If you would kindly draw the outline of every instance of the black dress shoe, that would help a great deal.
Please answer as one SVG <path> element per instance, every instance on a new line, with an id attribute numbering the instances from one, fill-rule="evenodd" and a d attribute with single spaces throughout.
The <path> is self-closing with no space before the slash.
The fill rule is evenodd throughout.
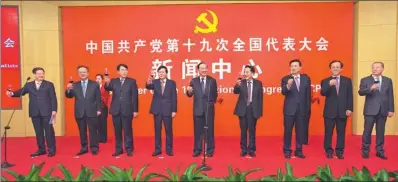
<path id="1" fill-rule="evenodd" d="M 367 154 L 363 153 L 362 156 L 362 158 L 367 159 L 369 158 L 369 154 Z"/>
<path id="2" fill-rule="evenodd" d="M 301 153 L 295 154 L 296 157 L 303 159 L 305 158 L 305 155 Z"/>
<path id="3" fill-rule="evenodd" d="M 81 151 L 76 154 L 76 156 L 78 156 L 88 153 L 87 149 L 86 151 Z"/>
<path id="4" fill-rule="evenodd" d="M 55 156 L 55 153 L 50 153 L 49 152 L 48 157 L 52 157 Z"/>
<path id="5" fill-rule="evenodd" d="M 114 157 L 116 157 L 124 153 L 122 152 L 116 152 L 111 155 Z"/>
<path id="6" fill-rule="evenodd" d="M 287 159 L 290 159 L 291 158 L 291 154 L 286 154 L 283 156 Z"/>
<path id="7" fill-rule="evenodd" d="M 165 153 L 169 156 L 174 156 L 174 153 L 172 152 L 167 152 Z"/>
<path id="8" fill-rule="evenodd" d="M 339 159 L 344 159 L 344 155 L 342 154 L 338 154 L 337 157 Z"/>
<path id="9" fill-rule="evenodd" d="M 153 155 L 154 157 L 160 155 L 162 153 L 160 152 L 156 152 L 152 153 L 152 157 Z"/>
<path id="10" fill-rule="evenodd" d="M 383 154 L 377 153 L 376 156 L 384 160 L 385 160 L 389 159 Z"/>
<path id="11" fill-rule="evenodd" d="M 42 155 L 46 155 L 46 152 L 36 152 L 30 155 L 32 157 L 37 157 Z"/>
<path id="12" fill-rule="evenodd" d="M 132 152 L 128 152 L 127 155 L 129 157 L 133 156 L 133 153 Z"/>
<path id="13" fill-rule="evenodd" d="M 213 157 L 213 153 L 207 153 L 207 157 Z"/>
<path id="14" fill-rule="evenodd" d="M 255 152 L 249 152 L 249 156 L 252 157 L 256 157 L 256 156 Z"/>
<path id="15" fill-rule="evenodd" d="M 240 154 L 241 157 L 243 157 L 247 155 L 247 152 L 242 151 Z"/>
<path id="16" fill-rule="evenodd" d="M 92 151 L 92 155 L 97 155 L 98 153 L 98 151 Z"/>
<path id="17" fill-rule="evenodd" d="M 329 153 L 325 156 L 329 159 L 333 158 L 333 154 L 332 154 Z"/>
<path id="18" fill-rule="evenodd" d="M 200 152 L 194 152 L 192 156 L 193 157 L 197 157 L 202 153 Z"/>

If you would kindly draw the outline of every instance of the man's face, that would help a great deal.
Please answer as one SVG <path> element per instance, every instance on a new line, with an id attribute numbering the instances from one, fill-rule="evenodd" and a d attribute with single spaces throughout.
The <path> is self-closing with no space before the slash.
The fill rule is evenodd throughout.
<path id="1" fill-rule="evenodd" d="M 249 80 L 253 78 L 253 74 L 250 69 L 251 68 L 245 68 L 244 71 L 245 78 Z"/>
<path id="2" fill-rule="evenodd" d="M 78 69 L 78 74 L 81 80 L 84 80 L 88 78 L 88 70 L 86 68 L 82 67 Z"/>
<path id="3" fill-rule="evenodd" d="M 290 69 L 292 74 L 296 74 L 300 73 L 301 67 L 299 63 L 297 62 L 292 62 L 290 65 Z"/>
<path id="4" fill-rule="evenodd" d="M 340 75 L 340 74 L 342 70 L 341 65 L 339 62 L 335 62 L 332 64 L 331 65 L 330 69 L 334 77 L 335 76 Z"/>
<path id="5" fill-rule="evenodd" d="M 199 75 L 202 76 L 206 76 L 207 74 L 207 65 L 203 63 L 203 65 L 202 63 L 199 67 Z"/>
<path id="6" fill-rule="evenodd" d="M 41 70 L 37 70 L 34 75 L 36 79 L 36 80 L 43 81 L 45 79 L 45 75 L 44 71 Z"/>
<path id="7" fill-rule="evenodd" d="M 122 66 L 121 66 L 118 71 L 118 74 L 121 75 L 119 76 L 123 78 L 127 77 L 128 71 L 128 69 Z"/>
<path id="8" fill-rule="evenodd" d="M 102 84 L 102 82 L 103 80 L 101 76 L 96 76 L 96 81 L 98 84 Z"/>
<path id="9" fill-rule="evenodd" d="M 381 75 L 384 69 L 385 68 L 383 68 L 381 63 L 374 63 L 372 66 L 372 74 L 375 75 Z"/>
<path id="10" fill-rule="evenodd" d="M 167 75 L 166 70 L 163 68 L 158 71 L 158 75 L 160 79 L 165 79 Z"/>

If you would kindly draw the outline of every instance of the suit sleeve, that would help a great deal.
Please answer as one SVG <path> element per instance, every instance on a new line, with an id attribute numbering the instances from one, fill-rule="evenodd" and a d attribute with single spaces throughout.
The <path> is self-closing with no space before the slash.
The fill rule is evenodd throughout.
<path id="1" fill-rule="evenodd" d="M 58 112 L 57 111 L 57 98 L 54 85 L 53 83 L 50 83 L 50 94 L 49 92 L 51 107 L 52 111 Z"/>
<path id="2" fill-rule="evenodd" d="M 135 79 L 134 82 L 132 85 L 132 92 L 133 96 L 132 94 L 133 102 L 133 112 L 137 112 L 138 114 L 138 108 L 139 104 L 138 101 L 139 103 L 138 96 L 138 87 Z"/>
<path id="3" fill-rule="evenodd" d="M 98 84 L 94 84 L 96 85 L 95 92 L 95 96 L 97 111 L 101 111 L 102 100 L 101 99 L 101 92 L 100 88 Z"/>
<path id="4" fill-rule="evenodd" d="M 234 94 L 240 94 L 240 84 L 235 84 L 233 91 Z"/>
<path id="5" fill-rule="evenodd" d="M 152 83 L 148 84 L 148 82 L 146 82 L 146 89 L 153 90 L 154 90 L 154 84 L 152 80 Z"/>
<path id="6" fill-rule="evenodd" d="M 392 80 L 390 80 L 389 91 L 388 89 L 388 94 L 389 100 L 388 98 L 389 102 L 389 106 L 388 111 L 390 112 L 394 112 L 394 98 L 393 85 Z"/>
<path id="7" fill-rule="evenodd" d="M 105 83 L 104 85 L 104 89 L 107 91 L 113 91 L 113 79 L 108 83 L 110 84 Z"/>
<path id="8" fill-rule="evenodd" d="M 372 94 L 372 91 L 371 91 L 369 86 L 366 85 L 365 80 L 366 79 L 361 79 L 360 83 L 360 87 L 358 93 L 360 96 L 364 96 L 367 95 Z"/>
<path id="9" fill-rule="evenodd" d="M 286 87 L 288 79 L 282 78 L 281 83 L 282 90 L 282 94 L 286 96 L 290 91 L 287 87 L 287 85 Z"/>
<path id="10" fill-rule="evenodd" d="M 324 96 L 328 96 L 330 94 L 331 86 L 329 84 L 328 79 L 324 79 L 323 81 L 322 79 L 321 86 L 321 95 Z"/>
<path id="11" fill-rule="evenodd" d="M 177 112 L 177 95 L 176 84 L 177 83 L 173 82 L 172 93 L 172 112 Z"/>
<path id="12" fill-rule="evenodd" d="M 188 97 L 192 97 L 194 94 L 193 90 L 191 93 L 187 91 L 186 94 Z M 190 82 L 189 86 L 192 86 L 193 88 L 193 78 Z"/>
<path id="13" fill-rule="evenodd" d="M 347 106 L 346 110 L 349 110 L 353 112 L 353 90 L 352 83 L 351 79 L 348 79 L 347 92 Z"/>
<path id="14" fill-rule="evenodd" d="M 214 80 L 213 85 L 214 90 L 213 88 L 213 94 L 215 95 L 214 102 L 216 102 L 218 97 L 218 92 L 217 83 L 216 79 L 212 79 Z"/>
<path id="15" fill-rule="evenodd" d="M 67 91 L 69 90 L 65 90 L 65 96 L 68 98 L 73 98 L 74 96 L 74 91 L 72 88 L 71 90 Z M 74 87 L 74 84 L 73 85 Z"/>
<path id="16" fill-rule="evenodd" d="M 25 88 L 26 89 L 22 89 L 28 85 L 26 83 L 25 86 L 18 90 L 13 92 L 12 98 L 13 97 L 20 97 L 22 95 L 23 96 L 28 93 L 29 93 L 29 90 Z"/>
<path id="17" fill-rule="evenodd" d="M 308 106 L 307 106 L 309 110 L 309 113 L 311 113 L 311 109 L 312 97 L 312 89 L 311 84 L 311 80 L 308 76 L 308 85 L 306 89 L 307 90 L 306 94 Z"/>

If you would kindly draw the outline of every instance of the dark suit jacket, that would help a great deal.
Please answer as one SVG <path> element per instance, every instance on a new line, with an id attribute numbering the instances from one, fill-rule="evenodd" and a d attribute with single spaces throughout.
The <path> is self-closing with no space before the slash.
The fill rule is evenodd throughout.
<path id="1" fill-rule="evenodd" d="M 155 79 L 157 80 L 153 80 L 151 84 L 146 84 L 146 88 L 152 90 L 154 90 L 150 111 L 151 114 L 160 114 L 164 116 L 172 116 L 172 112 L 177 112 L 177 94 L 176 85 L 175 81 L 166 79 L 166 84 L 164 90 L 164 94 L 162 95 L 161 87 L 161 83 L 159 79 Z"/>
<path id="2" fill-rule="evenodd" d="M 46 116 L 51 116 L 52 112 L 53 111 L 57 112 L 57 99 L 55 90 L 54 85 L 53 83 L 49 81 L 43 80 L 38 91 L 36 88 L 36 85 L 35 81 L 29 82 L 25 85 L 25 89 L 22 88 L 14 92 L 13 93 L 13 97 L 19 97 L 22 95 L 29 94 L 29 117 Z"/>
<path id="3" fill-rule="evenodd" d="M 377 89 L 376 89 L 372 91 L 370 89 L 373 84 L 374 84 L 374 80 L 373 76 L 367 76 L 369 77 L 362 78 L 360 82 L 360 87 L 358 92 L 360 96 L 366 96 L 365 100 L 364 111 L 363 110 L 364 115 L 368 115 L 372 116 L 377 115 L 379 111 L 380 111 L 383 116 L 388 116 L 388 112 L 394 112 L 394 101 L 393 84 L 391 79 L 387 77 L 383 76 L 382 75 L 381 88 L 381 92 Z"/>
<path id="4" fill-rule="evenodd" d="M 216 80 L 210 76 L 206 76 L 206 80 L 205 93 L 202 92 L 200 77 L 200 76 L 197 77 L 191 80 L 190 84 L 193 88 L 193 92 L 191 93 L 186 92 L 187 96 L 190 97 L 194 96 L 194 98 L 193 111 L 195 116 L 200 116 L 204 113 L 210 112 L 210 113 L 214 114 L 214 105 L 218 97 L 217 84 Z"/>
<path id="5" fill-rule="evenodd" d="M 88 79 L 85 97 L 83 95 L 83 91 L 82 86 L 80 81 L 73 83 L 73 89 L 69 91 L 67 89 L 65 92 L 66 97 L 69 98 L 75 98 L 74 111 L 75 109 L 75 118 L 83 118 L 86 113 L 87 118 L 88 117 L 97 117 L 97 112 L 102 110 L 101 109 L 101 97 L 100 90 L 99 86 L 97 82 Z"/>
<path id="6" fill-rule="evenodd" d="M 234 112 L 234 114 L 243 117 L 245 116 L 247 105 L 248 93 L 247 80 L 242 80 L 240 85 L 236 84 L 233 90 L 234 94 L 239 94 L 239 95 Z M 257 119 L 261 117 L 263 113 L 263 91 L 262 82 L 258 80 L 254 79 L 253 78 L 253 83 L 252 88 L 253 86 L 252 95 L 252 99 L 253 117 Z"/>
<path id="7" fill-rule="evenodd" d="M 343 76 L 340 76 L 339 83 L 339 92 L 338 96 L 337 93 L 336 86 L 330 86 L 329 83 L 332 78 L 333 80 L 333 77 L 329 77 L 322 80 L 321 83 L 321 95 L 326 97 L 325 102 L 324 108 L 323 115 L 326 118 L 335 118 L 337 117 L 342 118 L 346 118 L 346 110 L 354 111 L 353 110 L 353 89 L 351 79 Z"/>
<path id="8" fill-rule="evenodd" d="M 135 79 L 130 78 L 126 76 L 123 86 L 121 86 L 120 78 L 114 78 L 111 80 L 109 84 L 105 84 L 104 88 L 108 91 L 112 91 L 113 92 L 112 96 L 112 100 L 110 108 L 110 114 L 113 115 L 118 115 L 119 113 L 123 115 L 124 116 L 133 116 L 133 112 L 138 112 L 138 87 Z"/>
<path id="9" fill-rule="evenodd" d="M 290 75 L 283 77 L 281 83 L 282 90 L 282 94 L 285 96 L 283 109 L 284 113 L 284 114 L 292 116 L 294 115 L 296 111 L 298 105 L 300 108 L 300 115 L 302 116 L 306 116 L 310 114 L 311 110 L 311 81 L 309 77 L 305 74 L 301 74 L 300 77 L 300 91 L 297 90 L 297 87 L 295 82 L 294 81 L 289 91 L 286 86 L 288 81 L 290 77 Z"/>

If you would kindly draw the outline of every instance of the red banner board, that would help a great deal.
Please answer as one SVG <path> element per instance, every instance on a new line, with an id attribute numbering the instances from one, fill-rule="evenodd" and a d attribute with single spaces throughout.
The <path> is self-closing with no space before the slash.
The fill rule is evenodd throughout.
<path id="1" fill-rule="evenodd" d="M 1 89 L 2 87 L 1 94 L 2 92 L 1 108 L 2 110 L 7 109 L 21 109 L 22 105 L 21 99 L 7 97 L 5 93 L 7 89 L 17 90 L 21 87 L 20 49 L 19 17 L 18 8 L 17 6 L 2 6 L 1 9 Z"/>

